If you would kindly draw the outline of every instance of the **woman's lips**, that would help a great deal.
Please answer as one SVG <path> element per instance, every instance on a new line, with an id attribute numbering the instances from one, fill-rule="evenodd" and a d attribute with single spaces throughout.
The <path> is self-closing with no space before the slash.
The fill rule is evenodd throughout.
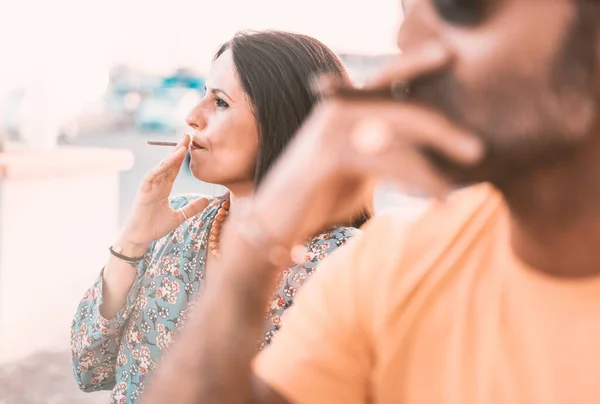
<path id="1" fill-rule="evenodd" d="M 206 148 L 197 143 L 193 141 L 191 143 L 191 148 L 197 150 L 206 150 Z"/>

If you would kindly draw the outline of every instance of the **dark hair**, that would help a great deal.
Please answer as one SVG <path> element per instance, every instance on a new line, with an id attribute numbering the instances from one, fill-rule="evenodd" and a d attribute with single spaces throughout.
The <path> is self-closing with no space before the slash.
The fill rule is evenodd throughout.
<path id="1" fill-rule="evenodd" d="M 233 60 L 241 83 L 251 103 L 256 121 L 259 135 L 259 147 L 254 178 L 255 188 L 259 187 L 266 174 L 285 148 L 318 101 L 311 89 L 311 80 L 322 74 L 326 74 L 343 83 L 350 84 L 350 79 L 342 62 L 330 49 L 321 42 L 309 36 L 281 31 L 263 31 L 259 32 L 239 32 L 229 41 L 221 46 L 215 56 L 215 60 L 229 48 L 232 52 Z M 347 224 L 358 228 L 373 215 L 371 206 L 365 206 L 361 212 Z"/>

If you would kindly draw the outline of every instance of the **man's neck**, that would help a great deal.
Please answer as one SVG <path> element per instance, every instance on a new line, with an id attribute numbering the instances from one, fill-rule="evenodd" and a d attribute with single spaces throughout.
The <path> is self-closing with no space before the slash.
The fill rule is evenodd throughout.
<path id="1" fill-rule="evenodd" d="M 499 187 L 506 198 L 511 214 L 512 245 L 516 255 L 527 264 L 539 270 L 558 277 L 584 277 L 600 274 L 600 136 L 575 155 L 570 158 L 512 181 Z"/>

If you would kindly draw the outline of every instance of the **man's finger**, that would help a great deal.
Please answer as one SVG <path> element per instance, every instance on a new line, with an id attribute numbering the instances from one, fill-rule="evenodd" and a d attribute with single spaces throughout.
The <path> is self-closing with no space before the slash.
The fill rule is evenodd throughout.
<path id="1" fill-rule="evenodd" d="M 397 56 L 393 61 L 389 63 L 377 74 L 371 79 L 367 81 L 364 87 L 370 89 L 374 89 L 391 86 L 398 83 L 405 83 L 425 74 L 431 73 L 442 68 L 450 62 L 451 56 L 449 50 L 439 43 L 430 43 Z"/>
<path id="2" fill-rule="evenodd" d="M 484 145 L 479 137 L 457 126 L 444 116 L 426 108 L 393 102 L 381 102 L 376 104 L 365 102 L 349 102 L 342 108 L 337 108 L 346 114 L 347 119 L 355 121 L 354 128 L 360 127 L 365 128 L 364 122 L 371 122 L 368 126 L 372 130 L 376 130 L 378 126 L 387 131 L 393 131 L 396 142 L 407 143 L 412 143 L 415 148 L 426 146 L 438 151 L 457 163 L 467 165 L 475 164 L 480 161 L 484 154 Z M 387 139 L 390 135 L 382 136 L 374 133 L 371 137 L 372 139 L 381 138 Z M 381 125 L 374 125 L 378 120 Z"/>
<path id="3" fill-rule="evenodd" d="M 452 183 L 441 173 L 434 168 L 425 158 L 416 151 L 412 150 L 407 150 L 399 158 L 392 161 L 388 159 L 382 159 L 376 162 L 379 167 L 380 175 L 391 179 L 403 188 L 409 186 L 412 191 L 416 190 L 420 193 L 440 199 L 444 199 L 452 190 Z"/>

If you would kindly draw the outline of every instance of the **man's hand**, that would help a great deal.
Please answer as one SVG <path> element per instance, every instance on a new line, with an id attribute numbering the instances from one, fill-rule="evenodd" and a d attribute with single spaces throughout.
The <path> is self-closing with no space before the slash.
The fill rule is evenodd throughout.
<path id="1" fill-rule="evenodd" d="M 444 174 L 435 169 L 424 150 L 431 150 L 459 165 L 474 165 L 483 158 L 483 146 L 478 138 L 455 125 L 436 111 L 397 100 L 344 100 L 333 97 L 318 107 L 302 128 L 291 146 L 270 172 L 256 197 L 256 209 L 270 234 L 290 245 L 332 224 L 341 222 L 355 212 L 367 198 L 371 198 L 374 183 L 383 179 L 391 179 L 402 186 L 442 199 L 453 187 Z M 371 89 L 391 88 L 397 83 L 406 83 L 420 76 L 448 66 L 452 61 L 442 48 L 425 46 L 411 53 L 405 53 L 383 70 L 369 85 Z"/>

